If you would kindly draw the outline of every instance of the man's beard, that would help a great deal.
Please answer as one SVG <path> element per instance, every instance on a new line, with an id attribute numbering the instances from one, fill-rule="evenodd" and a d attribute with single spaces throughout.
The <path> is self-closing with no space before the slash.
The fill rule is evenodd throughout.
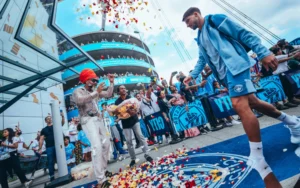
<path id="1" fill-rule="evenodd" d="M 193 28 L 191 29 L 196 30 L 198 27 L 196 23 L 195 22 L 193 25 Z"/>
<path id="2" fill-rule="evenodd" d="M 196 30 L 198 28 L 197 19 L 195 19 L 193 24 L 193 28 L 191 29 Z"/>
<path id="3" fill-rule="evenodd" d="M 95 89 L 95 85 L 91 84 L 88 84 L 88 86 L 90 90 L 94 90 Z"/>

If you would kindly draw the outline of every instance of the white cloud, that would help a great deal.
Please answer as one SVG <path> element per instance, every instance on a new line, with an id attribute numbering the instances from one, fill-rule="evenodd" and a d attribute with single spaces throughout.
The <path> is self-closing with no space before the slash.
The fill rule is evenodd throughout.
<path id="1" fill-rule="evenodd" d="M 138 29 L 142 35 L 145 42 L 150 47 L 154 42 L 158 45 L 165 45 L 168 41 L 172 46 L 166 26 L 160 29 L 164 24 L 171 24 L 189 52 L 193 59 L 185 64 L 181 63 L 177 53 L 174 48 L 166 48 L 165 51 L 166 55 L 161 58 L 161 52 L 159 52 L 154 49 L 152 51 L 152 55 L 159 73 L 163 77 L 169 78 L 170 72 L 182 70 L 188 72 L 192 67 L 186 68 L 187 65 L 196 63 L 198 54 L 194 52 L 197 47 L 193 39 L 196 35 L 196 32 L 186 28 L 185 24 L 181 21 L 183 13 L 191 6 L 199 7 L 203 15 L 214 14 L 218 13 L 225 14 L 231 17 L 228 13 L 221 8 L 212 1 L 206 0 L 148 0 L 149 4 L 142 10 L 138 9 L 135 14 L 129 16 L 138 18 L 138 24 L 131 24 L 127 28 L 124 24 L 119 24 L 119 30 L 125 32 L 132 34 L 135 29 Z M 287 35 L 292 28 L 300 28 L 299 16 L 297 12 L 300 8 L 300 1 L 292 0 L 237 0 L 226 1 L 277 35 L 281 38 L 288 38 Z M 99 14 L 98 16 L 91 16 L 89 20 L 85 19 L 87 25 L 93 24 L 101 27 L 102 18 Z M 79 4 L 91 4 L 97 0 L 78 0 Z M 90 12 L 84 11 L 80 12 L 80 16 L 89 14 L 98 8 L 92 7 Z M 256 28 L 266 36 L 271 39 L 270 35 L 255 26 L 254 27 Z M 179 40 L 172 31 L 171 36 L 173 40 Z M 107 21 L 107 28 L 113 28 L 112 23 Z M 158 10 L 157 6 L 158 1 L 162 10 Z M 164 22 L 166 17 L 169 23 Z M 263 44 L 268 45 L 264 40 Z M 107 20 L 112 19 L 110 16 Z M 274 38 L 273 42 L 277 42 Z M 172 62 L 168 61 L 172 58 Z"/>

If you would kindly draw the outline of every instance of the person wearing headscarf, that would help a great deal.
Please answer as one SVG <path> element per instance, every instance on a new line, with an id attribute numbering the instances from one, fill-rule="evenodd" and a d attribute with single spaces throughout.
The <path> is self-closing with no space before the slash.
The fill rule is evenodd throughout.
<path id="1" fill-rule="evenodd" d="M 91 144 L 93 169 L 98 182 L 98 187 L 109 187 L 110 185 L 106 178 L 111 176 L 113 174 L 107 170 L 107 164 L 109 159 L 110 151 L 110 137 L 109 133 L 104 124 L 104 121 L 101 115 L 100 111 L 98 107 L 98 101 L 102 98 L 107 98 L 111 97 L 113 93 L 114 81 L 114 75 L 108 74 L 107 76 L 109 80 L 110 84 L 107 91 L 103 91 L 105 85 L 104 81 L 98 85 L 99 79 L 93 70 L 89 69 L 84 69 L 80 74 L 79 78 L 80 82 L 84 84 L 84 87 L 79 88 L 74 91 L 73 96 L 74 101 L 78 107 L 80 119 L 83 131 L 84 131 Z"/>

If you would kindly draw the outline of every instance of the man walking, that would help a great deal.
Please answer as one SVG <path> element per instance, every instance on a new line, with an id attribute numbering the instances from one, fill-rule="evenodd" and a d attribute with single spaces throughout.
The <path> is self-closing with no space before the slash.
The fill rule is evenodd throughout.
<path id="1" fill-rule="evenodd" d="M 131 157 L 131 160 L 130 167 L 133 167 L 136 163 L 136 157 L 132 141 L 132 130 L 135 133 L 137 138 L 142 145 L 142 149 L 144 153 L 144 156 L 147 161 L 152 162 L 153 160 L 148 154 L 148 146 L 145 138 L 142 134 L 140 126 L 139 119 L 137 115 L 138 109 L 136 110 L 130 110 L 129 114 L 132 116 L 127 119 L 123 119 L 121 120 L 123 128 L 123 130 L 126 140 L 128 148 L 129 153 Z M 115 105 L 119 105 L 120 104 L 124 101 L 131 98 L 131 97 L 127 95 L 127 93 L 126 89 L 124 85 L 122 85 L 118 87 L 117 92 L 119 93 L 120 97 L 115 101 Z"/>
<path id="2" fill-rule="evenodd" d="M 44 140 L 46 144 L 46 149 L 48 168 L 50 177 L 50 181 L 52 181 L 55 179 L 54 176 L 54 167 L 56 159 L 55 142 L 54 138 L 53 125 L 52 118 L 50 115 L 45 118 L 45 121 L 47 125 L 47 126 L 42 129 L 39 141 L 39 148 L 38 153 L 42 155 L 43 149 Z M 64 115 L 61 111 L 62 123 L 62 127 L 65 123 L 65 120 Z M 61 135 L 63 136 L 62 132 Z"/>
<path id="3" fill-rule="evenodd" d="M 206 64 L 208 64 L 217 80 L 228 88 L 232 103 L 235 110 L 240 117 L 249 140 L 250 150 L 250 154 L 249 159 L 254 162 L 253 166 L 258 172 L 264 181 L 267 188 L 276 188 L 281 186 L 269 167 L 264 158 L 258 119 L 256 118 L 251 109 L 254 109 L 271 117 L 276 118 L 284 122 L 291 131 L 292 136 L 291 139 L 292 143 L 300 143 L 300 121 L 297 117 L 289 115 L 279 111 L 271 105 L 256 98 L 254 94 L 256 91 L 251 81 L 250 72 L 250 68 L 256 63 L 251 61 L 247 54 L 250 49 L 257 54 L 263 65 L 268 71 L 270 68 L 275 71 L 278 64 L 276 59 L 267 48 L 262 45 L 260 39 L 252 33 L 248 31 L 224 15 L 209 15 L 204 18 L 198 8 L 192 7 L 184 13 L 182 21 L 190 28 L 194 30 L 198 29 L 198 35 L 196 40 L 199 47 L 199 59 L 194 69 L 184 81 L 188 82 L 199 75 L 204 68 Z M 295 151 L 300 153 L 300 147 Z"/>
<path id="4" fill-rule="evenodd" d="M 84 84 L 84 88 L 79 88 L 74 91 L 73 96 L 74 101 L 78 107 L 82 128 L 85 133 L 91 144 L 92 154 L 92 159 L 93 169 L 96 177 L 98 181 L 98 187 L 109 187 L 110 183 L 105 178 L 111 176 L 111 173 L 107 171 L 107 164 L 109 159 L 110 151 L 110 137 L 109 133 L 104 124 L 104 120 L 101 116 L 98 106 L 98 101 L 102 98 L 106 98 L 111 97 L 113 93 L 114 81 L 114 76 L 109 74 L 107 76 L 110 82 L 110 86 L 108 87 L 107 91 L 103 91 L 105 84 L 101 82 L 97 88 L 96 87 L 99 81 L 99 79 L 93 70 L 89 69 L 84 69 L 80 74 L 79 78 L 80 82 Z"/>

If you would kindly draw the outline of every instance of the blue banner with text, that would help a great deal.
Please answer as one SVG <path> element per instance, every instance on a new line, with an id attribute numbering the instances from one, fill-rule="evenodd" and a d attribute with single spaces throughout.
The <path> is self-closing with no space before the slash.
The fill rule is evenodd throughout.
<path id="1" fill-rule="evenodd" d="M 143 119 L 139 119 L 140 125 L 141 130 L 144 137 L 147 138 L 150 136 L 148 131 L 147 128 L 147 127 Z"/>
<path id="2" fill-rule="evenodd" d="M 170 116 L 177 131 L 183 131 L 191 128 L 196 126 L 200 126 L 206 124 L 207 120 L 202 104 L 200 100 L 197 99 L 193 102 L 188 104 L 188 105 L 189 110 L 187 111 L 185 107 L 186 106 L 173 106 L 170 110 Z"/>
<path id="3" fill-rule="evenodd" d="M 163 116 L 161 112 L 157 112 L 153 114 L 145 117 L 144 119 L 145 123 L 149 126 L 151 134 L 159 135 L 163 135 L 170 132 L 164 117 Z"/>
<path id="4" fill-rule="evenodd" d="M 232 105 L 231 100 L 228 94 L 229 93 L 221 93 L 223 94 L 213 95 L 208 97 L 208 99 L 210 103 L 212 109 L 215 116 L 215 117 L 220 119 L 225 118 L 232 115 L 235 115 L 236 113 L 233 108 Z"/>
<path id="5" fill-rule="evenodd" d="M 300 70 L 295 70 L 297 71 L 291 70 L 293 71 L 288 71 L 284 73 L 288 81 L 291 83 L 294 95 L 300 95 Z"/>
<path id="6" fill-rule="evenodd" d="M 278 75 L 272 75 L 274 76 L 270 76 L 262 78 L 259 82 L 259 85 L 262 89 L 256 93 L 256 96 L 260 99 L 264 101 L 269 103 L 273 103 L 284 100 L 286 97 L 280 79 Z"/>

